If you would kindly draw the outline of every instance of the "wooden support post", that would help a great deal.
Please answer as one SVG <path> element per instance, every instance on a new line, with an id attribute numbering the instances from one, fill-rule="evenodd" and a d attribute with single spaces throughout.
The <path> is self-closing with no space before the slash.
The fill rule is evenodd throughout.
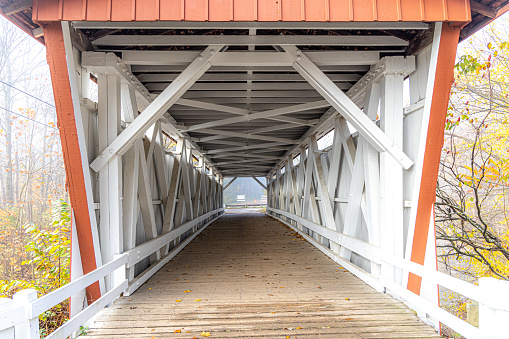
<path id="1" fill-rule="evenodd" d="M 435 23 L 435 29 L 434 42 L 432 54 L 433 58 L 429 68 L 429 71 L 423 120 L 423 130 L 421 136 L 420 148 L 417 160 L 419 167 L 415 169 L 417 178 L 422 180 L 415 180 L 416 184 L 414 188 L 413 201 L 417 201 L 413 205 L 414 211 L 410 218 L 409 236 L 411 240 L 411 249 L 410 260 L 423 265 L 425 257 L 428 234 L 429 222 L 435 197 L 435 192 L 438 175 L 438 164 L 440 159 L 443 142 L 444 130 L 449 94 L 454 78 L 454 68 L 457 45 L 461 28 L 447 24 Z M 420 294 L 421 277 L 410 273 L 407 288 L 416 294 Z"/>
<path id="2" fill-rule="evenodd" d="M 83 122 L 81 117 L 79 92 L 77 86 L 74 58 L 68 23 L 53 22 L 44 25 L 44 32 L 48 63 L 52 79 L 53 90 L 66 174 L 69 190 L 69 196 L 76 222 L 73 226 L 76 230 L 79 243 L 84 275 L 102 265 L 94 206 L 94 201 L 90 173 L 88 169 L 88 157 Z M 101 295 L 99 282 L 87 287 L 87 299 L 91 302 L 98 299 Z"/>
<path id="3" fill-rule="evenodd" d="M 400 257 L 404 257 L 403 196 L 403 170 L 399 163 L 392 157 L 385 153 L 380 153 L 380 213 L 381 228 L 384 230 L 382 234 L 381 245 L 382 249 L 387 252 L 396 255 Z M 402 74 L 394 73 L 396 74 L 385 74 L 381 81 L 380 126 L 387 136 L 397 148 L 402 148 L 403 144 L 403 83 L 404 79 Z M 384 278 L 399 284 L 401 283 L 402 273 L 399 269 L 394 270 L 394 266 L 383 264 L 381 273 Z"/>
<path id="4" fill-rule="evenodd" d="M 101 251 L 103 262 L 108 262 L 112 261 L 115 255 L 123 252 L 122 194 L 122 157 L 116 156 L 105 166 L 101 168 L 99 174 L 100 190 L 100 227 Z M 114 75 L 109 75 L 99 74 L 98 79 L 98 119 L 99 149 L 102 150 L 108 146 L 117 136 L 120 131 L 120 114 L 121 110 L 120 97 L 120 81 L 118 77 Z M 115 287 L 115 283 L 111 274 L 110 276 L 105 276 L 106 290 L 109 291 Z"/>

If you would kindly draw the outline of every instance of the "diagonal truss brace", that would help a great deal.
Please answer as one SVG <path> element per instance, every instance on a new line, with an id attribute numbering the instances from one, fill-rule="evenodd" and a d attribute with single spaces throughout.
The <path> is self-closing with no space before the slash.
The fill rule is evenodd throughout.
<path id="1" fill-rule="evenodd" d="M 231 180 L 223 187 L 223 191 L 227 189 L 238 177 L 237 176 L 235 177 Z"/>
<path id="2" fill-rule="evenodd" d="M 212 121 L 191 126 L 186 129 L 187 132 L 199 130 L 214 127 L 221 126 L 260 119 L 273 118 L 281 115 L 309 110 L 314 109 L 328 107 L 331 105 L 325 100 L 320 100 L 320 101 L 290 106 L 289 107 L 279 108 L 262 112 L 252 113 L 236 117 Z M 307 120 L 305 123 L 308 124 Z"/>
<path id="3" fill-rule="evenodd" d="M 266 190 L 267 190 L 266 184 L 265 186 L 259 179 L 258 181 L 258 178 L 256 176 L 252 176 L 252 177 L 260 186 Z"/>
<path id="4" fill-rule="evenodd" d="M 210 62 L 223 46 L 213 45 L 207 48 L 177 77 L 128 127 L 89 165 L 96 173 L 115 156 L 128 150 L 135 140 L 142 136 L 185 92 L 190 87 L 212 66 Z"/>
<path id="5" fill-rule="evenodd" d="M 329 79 L 316 65 L 295 46 L 281 46 L 284 51 L 294 59 L 293 68 L 318 91 L 344 118 L 353 125 L 359 132 L 377 151 L 382 152 L 387 151 L 404 169 L 408 169 L 413 165 L 413 161 L 399 148 L 393 145 L 392 141 L 366 116 L 352 100 Z"/>

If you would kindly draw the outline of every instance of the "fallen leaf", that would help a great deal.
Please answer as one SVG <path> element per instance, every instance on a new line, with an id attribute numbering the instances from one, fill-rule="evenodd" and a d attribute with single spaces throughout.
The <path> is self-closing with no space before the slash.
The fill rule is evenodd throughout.
<path id="1" fill-rule="evenodd" d="M 192 290 L 188 290 L 184 291 L 184 293 L 190 293 L 191 291 Z"/>
<path id="2" fill-rule="evenodd" d="M 182 300 L 181 299 L 177 299 L 176 302 L 182 302 Z"/>
<path id="3" fill-rule="evenodd" d="M 177 330 L 175 330 L 174 333 L 181 333 L 181 330 L 179 329 Z"/>
<path id="4" fill-rule="evenodd" d="M 174 279 L 174 281 L 179 281 L 178 277 L 177 279 Z"/>
<path id="5" fill-rule="evenodd" d="M 345 321 L 349 321 L 353 320 L 353 318 L 346 318 Z"/>
<path id="6" fill-rule="evenodd" d="M 191 266 L 186 266 L 186 268 L 189 268 Z"/>
<path id="7" fill-rule="evenodd" d="M 347 299 L 347 301 L 351 299 L 349 298 L 345 298 L 346 301 Z"/>
<path id="8" fill-rule="evenodd" d="M 203 299 L 196 299 L 193 301 L 198 302 L 202 300 Z"/>
<path id="9" fill-rule="evenodd" d="M 200 335 L 204 337 L 210 337 L 211 335 L 211 333 L 210 332 L 206 332 L 202 331 Z"/>
<path id="10" fill-rule="evenodd" d="M 150 330 L 153 331 L 155 331 L 155 329 Z"/>
<path id="11" fill-rule="evenodd" d="M 149 287 L 149 291 L 151 288 L 152 287 Z"/>
<path id="12" fill-rule="evenodd" d="M 301 327 L 296 327 L 296 329 L 301 329 Z"/>

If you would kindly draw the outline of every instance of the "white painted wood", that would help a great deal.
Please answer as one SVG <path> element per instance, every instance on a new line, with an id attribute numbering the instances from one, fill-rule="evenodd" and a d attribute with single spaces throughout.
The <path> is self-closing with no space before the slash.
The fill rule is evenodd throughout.
<path id="1" fill-rule="evenodd" d="M 127 150 L 132 144 L 137 139 L 144 134 L 146 130 L 152 126 L 185 92 L 211 65 L 210 62 L 217 54 L 219 50 L 222 46 L 210 46 L 182 72 L 177 79 L 170 84 L 127 128 L 123 131 L 119 137 L 109 143 L 107 147 L 101 153 L 90 165 L 93 170 L 98 171 L 117 154 L 121 154 Z"/>
<path id="2" fill-rule="evenodd" d="M 80 103 L 81 95 L 78 84 L 77 74 L 87 73 L 80 67 L 80 73 L 77 69 L 79 66 L 75 53 L 75 49 L 72 44 L 70 33 L 69 22 L 62 22 L 62 30 L 66 56 L 68 72 L 75 118 L 77 135 L 81 157 L 83 164 L 83 172 L 86 195 L 86 201 L 88 208 L 92 239 L 94 250 L 96 267 L 102 266 L 102 260 L 101 249 L 99 239 L 98 224 L 94 206 L 95 202 L 93 193 L 91 172 L 88 167 L 89 160 L 89 156 L 83 116 Z M 100 280 L 100 288 L 103 293 L 105 290 L 104 281 Z"/>
<path id="3" fill-rule="evenodd" d="M 18 292 L 13 295 L 13 306 L 16 308 L 23 307 L 25 308 L 24 312 L 23 321 L 15 325 L 15 338 L 32 339 L 40 339 L 39 330 L 39 321 L 38 316 L 32 316 L 27 306 L 33 301 L 37 300 L 37 291 L 33 289 L 26 289 Z"/>
<path id="4" fill-rule="evenodd" d="M 321 100 L 319 101 L 310 103 L 302 104 L 281 108 L 270 110 L 263 112 L 253 113 L 232 118 L 217 120 L 210 122 L 194 125 L 190 127 L 186 128 L 186 131 L 194 131 L 219 126 L 223 126 L 240 122 L 257 120 L 258 119 L 273 118 L 279 115 L 281 115 L 298 112 L 305 111 L 313 109 L 327 107 L 331 105 L 325 100 Z M 309 124 L 306 120 L 303 124 Z"/>
<path id="5" fill-rule="evenodd" d="M 295 47 L 287 46 L 283 46 L 284 50 L 294 59 L 293 67 L 337 110 L 365 137 L 367 141 L 375 147 L 378 151 L 383 152 L 387 151 L 403 168 L 408 169 L 414 164 L 402 151 L 400 147 L 394 146 L 388 137 L 368 119 L 349 97 L 345 94 L 308 58 Z"/>
<path id="6" fill-rule="evenodd" d="M 179 191 L 182 173 L 182 163 L 183 159 L 182 157 L 184 150 L 184 138 L 179 138 L 177 143 L 176 150 L 174 156 L 173 168 L 169 184 L 168 198 L 166 208 L 164 213 L 164 217 L 162 229 L 162 233 L 163 235 L 167 233 L 175 226 L 173 221 L 176 213 L 177 207 L 177 195 Z M 169 246 L 165 246 L 165 248 L 161 250 L 161 255 L 165 255 L 169 251 Z"/>
<path id="7" fill-rule="evenodd" d="M 509 320 L 509 282 L 500 280 L 490 277 L 481 277 L 479 280 L 479 286 L 485 298 L 485 302 L 479 305 L 479 330 L 481 331 L 485 338 L 494 339 L 501 339 L 507 337 Z"/>
<path id="8" fill-rule="evenodd" d="M 411 201 L 414 202 L 411 207 L 409 215 L 408 228 L 405 255 L 406 258 L 411 258 L 417 214 L 423 168 L 423 163 L 429 123 L 431 111 L 432 96 L 436 75 L 438 55 L 439 51 L 442 27 L 442 23 L 436 23 L 435 26 L 432 46 L 431 46 L 429 62 L 418 57 L 418 74 L 413 74 L 410 82 L 412 98 L 414 101 L 424 99 L 424 106 L 420 126 L 415 126 L 419 134 L 418 147 L 415 158 L 417 166 L 413 170 L 413 181 L 407 184 L 412 187 L 411 192 Z M 408 276 L 404 274 L 404 280 Z"/>
<path id="9" fill-rule="evenodd" d="M 277 46 L 292 45 L 321 45 L 344 46 L 408 46 L 408 41 L 389 35 L 382 36 L 364 35 L 360 36 L 356 35 L 255 35 L 193 35 L 189 36 L 177 35 L 107 35 L 91 42 L 95 46 L 188 46 L 193 45 L 200 46 L 212 44 L 218 45 L 241 46 L 249 45 L 268 46 L 279 45 Z"/>
<path id="10" fill-rule="evenodd" d="M 402 257 L 404 256 L 404 249 L 403 206 L 403 170 L 393 157 L 389 157 L 386 153 L 380 153 L 380 227 L 384 230 L 381 234 L 381 245 L 384 250 Z M 381 84 L 380 127 L 392 141 L 396 147 L 403 147 L 403 74 L 386 74 L 382 79 Z M 394 271 L 393 268 L 387 265 L 382 265 L 382 275 L 387 279 L 400 283 L 402 278 L 402 272 L 399 270 Z"/>
<path id="11" fill-rule="evenodd" d="M 211 62 L 213 66 L 227 66 L 227 69 L 237 66 L 292 66 L 292 59 L 280 52 L 267 52 L 257 51 L 255 52 L 221 52 Z M 122 60 L 128 65 L 187 65 L 199 56 L 201 52 L 195 51 L 131 51 L 122 51 Z M 364 51 L 360 52 L 352 51 L 310 51 L 303 54 L 318 66 L 367 65 L 374 65 L 380 60 L 380 53 L 375 51 Z"/>
<path id="12" fill-rule="evenodd" d="M 99 280 L 103 277 L 110 274 L 120 267 L 124 267 L 128 261 L 128 254 L 122 254 L 112 261 L 81 277 L 72 282 L 37 299 L 32 300 L 28 312 L 29 317 L 34 318 L 55 306 L 73 295 L 76 291 L 85 289 L 85 288 Z"/>
<path id="13" fill-rule="evenodd" d="M 14 306 L 13 300 L 9 298 L 0 298 L 0 339 L 14 339 L 14 326 L 22 323 L 25 316 L 25 306 Z"/>
<path id="14" fill-rule="evenodd" d="M 139 153 L 139 163 L 138 186 L 139 201 L 141 214 L 142 214 L 143 224 L 145 231 L 145 238 L 148 240 L 156 238 L 158 236 L 157 231 L 152 201 L 153 201 L 148 169 L 147 163 L 145 155 L 145 150 L 142 143 L 142 140 L 137 140 L 137 149 Z M 160 252 L 155 252 L 151 257 L 152 262 L 160 259 Z"/>
<path id="15" fill-rule="evenodd" d="M 92 71 L 96 74 L 102 74 L 104 73 L 117 75 L 124 82 L 129 84 L 135 89 L 138 107 L 138 111 L 142 111 L 150 105 L 158 95 L 150 94 L 143 84 L 138 80 L 130 70 L 130 66 L 123 63 L 122 60 L 113 53 L 85 52 L 81 52 L 81 65 L 87 68 L 88 71 Z M 185 134 L 177 130 L 175 127 L 177 123 L 170 115 L 166 114 L 161 119 L 164 132 L 172 136 L 176 139 L 179 137 L 189 138 Z M 204 158 L 209 166 L 214 167 L 214 166 L 207 157 Z M 194 148 L 200 153 L 200 149 L 195 143 L 191 142 Z M 150 134 L 146 136 L 150 138 Z M 92 157 L 96 155 L 93 153 Z M 183 69 L 178 72 L 185 70 Z"/>
<path id="16" fill-rule="evenodd" d="M 324 226 L 330 229 L 336 230 L 336 226 L 334 218 L 332 206 L 333 206 L 333 201 L 331 201 L 326 180 L 322 163 L 319 154 L 312 152 L 314 159 L 313 163 L 314 169 L 316 175 L 318 191 L 322 201 L 320 205 L 321 209 Z M 308 149 L 311 154 L 311 149 L 312 150 L 318 150 L 318 146 L 317 142 L 316 135 L 312 135 L 311 138 L 311 143 L 313 147 Z M 339 253 L 340 249 L 338 244 L 332 241 L 330 245 L 332 252 Z"/>
<path id="17" fill-rule="evenodd" d="M 216 73 L 218 72 L 204 74 L 197 82 L 210 81 L 235 82 L 251 81 L 266 82 L 299 82 L 303 81 L 302 77 L 297 74 L 252 74 L 252 70 L 247 72 L 251 72 L 251 74 L 247 73 Z M 146 73 L 138 75 L 138 79 L 142 82 L 170 82 L 176 79 L 179 74 L 157 73 Z M 335 82 L 356 82 L 362 77 L 356 74 L 339 73 L 337 74 L 330 74 L 328 75 L 331 80 Z M 181 101 L 176 102 L 180 105 Z"/>
<path id="18" fill-rule="evenodd" d="M 77 230 L 75 226 L 76 225 L 74 213 L 71 211 L 71 218 L 72 222 L 71 233 L 71 264 L 70 281 L 72 282 L 83 276 L 83 270 L 81 257 L 80 248 L 77 235 Z M 75 315 L 80 312 L 83 308 L 87 306 L 86 290 L 82 289 L 77 291 L 76 293 L 71 296 L 69 313 L 71 317 Z"/>
<path id="19" fill-rule="evenodd" d="M 100 201 L 103 202 L 100 206 L 100 227 L 101 251 L 103 262 L 108 262 L 112 260 L 114 255 L 123 251 L 122 195 L 122 159 L 116 156 L 99 172 L 100 190 Z M 116 138 L 120 130 L 120 116 L 121 110 L 120 97 L 120 80 L 114 75 L 101 75 L 98 76 L 98 117 L 99 149 L 103 149 Z M 106 290 L 112 289 L 114 284 L 111 276 L 105 277 Z"/>
<path id="20" fill-rule="evenodd" d="M 105 294 L 100 298 L 77 315 L 65 323 L 60 327 L 45 338 L 52 339 L 65 339 L 68 337 L 88 320 L 94 316 L 98 312 L 115 299 L 128 287 L 128 282 L 129 281 L 125 280 L 110 291 Z"/>
<path id="21" fill-rule="evenodd" d="M 252 176 L 252 177 L 260 186 L 266 190 L 267 190 L 267 186 L 262 183 L 256 176 Z M 223 190 L 225 189 L 224 187 Z"/>

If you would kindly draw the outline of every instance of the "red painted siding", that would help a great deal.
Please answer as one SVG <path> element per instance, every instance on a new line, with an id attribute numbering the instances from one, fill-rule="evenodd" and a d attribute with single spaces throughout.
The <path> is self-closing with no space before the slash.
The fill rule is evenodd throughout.
<path id="1" fill-rule="evenodd" d="M 40 22 L 64 20 L 75 21 L 156 21 L 160 20 L 213 21 L 356 21 L 439 21 L 464 22 L 470 21 L 470 9 L 468 0 L 34 0 L 33 19 Z"/>

